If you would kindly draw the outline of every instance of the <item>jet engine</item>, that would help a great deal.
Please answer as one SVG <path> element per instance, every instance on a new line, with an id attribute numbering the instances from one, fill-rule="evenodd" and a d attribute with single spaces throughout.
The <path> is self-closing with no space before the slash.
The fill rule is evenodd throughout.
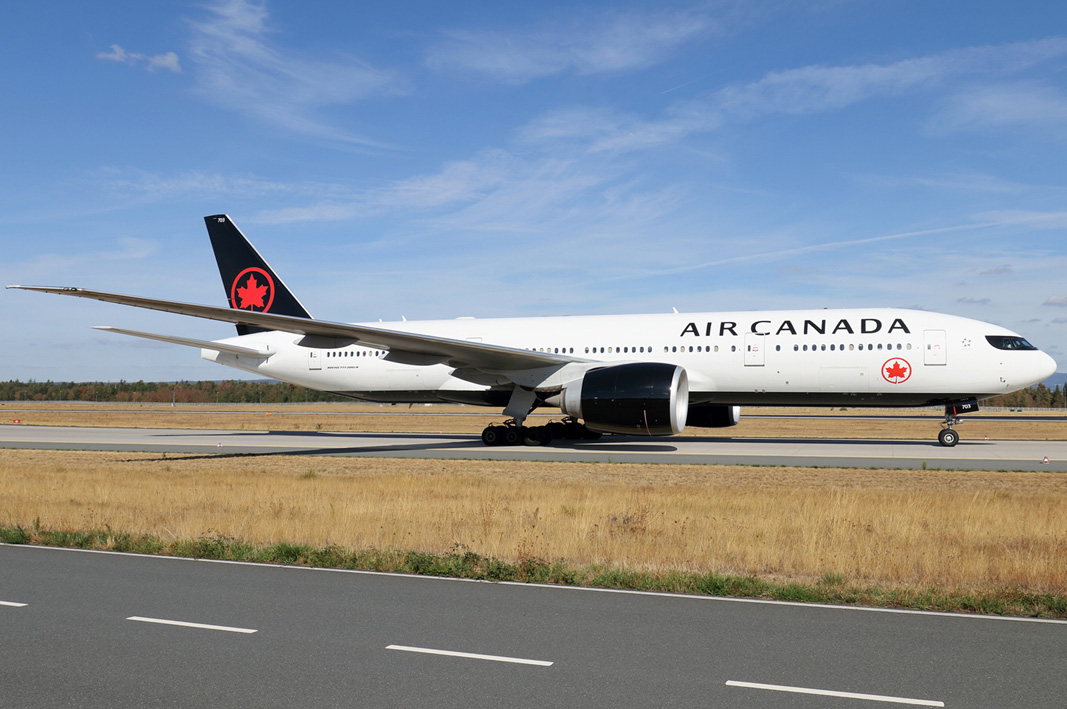
<path id="1" fill-rule="evenodd" d="M 681 433 L 684 429 L 689 406 L 688 378 L 683 367 L 665 363 L 629 363 L 588 370 L 583 377 L 564 386 L 556 404 L 569 416 L 582 419 L 586 427 L 594 431 L 634 435 L 663 436 Z"/>
<path id="2" fill-rule="evenodd" d="M 689 407 L 687 419 L 688 426 L 700 428 L 721 428 L 734 426 L 739 423 L 740 415 L 740 406 L 704 404 L 694 404 Z"/>

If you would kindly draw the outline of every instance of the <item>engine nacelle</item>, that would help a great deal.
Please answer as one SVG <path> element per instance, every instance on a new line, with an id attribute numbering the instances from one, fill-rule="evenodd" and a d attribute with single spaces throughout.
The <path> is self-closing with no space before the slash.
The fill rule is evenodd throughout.
<path id="1" fill-rule="evenodd" d="M 689 426 L 701 428 L 721 428 L 734 426 L 739 423 L 740 415 L 740 406 L 704 404 L 696 404 L 689 407 L 687 421 Z"/>
<path id="2" fill-rule="evenodd" d="M 558 405 L 567 415 L 582 419 L 587 428 L 600 432 L 657 436 L 677 434 L 684 430 L 688 409 L 689 392 L 687 374 L 681 366 L 664 363 L 628 363 L 589 370 L 582 378 L 565 386 Z"/>

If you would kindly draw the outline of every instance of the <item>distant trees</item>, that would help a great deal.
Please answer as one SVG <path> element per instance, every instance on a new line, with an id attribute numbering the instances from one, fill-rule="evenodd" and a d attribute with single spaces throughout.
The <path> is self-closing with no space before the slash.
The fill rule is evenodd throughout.
<path id="1" fill-rule="evenodd" d="M 1058 385 L 1053 389 L 1049 389 L 1042 384 L 1008 394 L 995 397 L 986 401 L 981 405 L 989 407 L 1028 408 L 1066 408 L 1064 396 L 1067 391 Z"/>
<path id="2" fill-rule="evenodd" d="M 20 381 L 0 382 L 0 401 L 73 401 L 179 403 L 287 403 L 352 401 L 346 397 L 279 382 L 264 380 L 253 381 L 235 380 L 186 382 L 91 382 L 85 383 Z M 981 402 L 983 407 L 1030 408 L 1065 408 L 1065 390 L 1058 385 L 1052 390 L 1041 384 Z"/>
<path id="3" fill-rule="evenodd" d="M 0 401 L 70 401 L 182 403 L 282 403 L 336 401 L 352 401 L 349 398 L 279 382 L 234 380 L 187 382 L 90 382 L 84 383 L 43 381 L 14 381 L 0 382 Z"/>

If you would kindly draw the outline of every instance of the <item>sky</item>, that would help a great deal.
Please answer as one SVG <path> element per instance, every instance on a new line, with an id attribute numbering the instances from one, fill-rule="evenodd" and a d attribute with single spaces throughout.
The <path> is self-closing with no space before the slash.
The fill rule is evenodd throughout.
<path id="1" fill-rule="evenodd" d="M 1012 329 L 1067 364 L 1067 4 L 1052 1 L 860 0 L 563 3 L 189 1 L 79 3 L 42 1 L 0 5 L 0 243 L 2 284 L 73 286 L 215 305 L 227 302 L 203 224 L 203 216 L 227 212 L 316 318 L 347 322 L 479 317 L 887 306 L 925 309 L 984 320 Z M 77 299 L 0 290 L 0 379 L 68 381 L 218 379 L 242 375 L 199 359 L 198 350 L 94 331 L 90 325 L 108 325 L 212 340 L 234 334 L 228 325 Z"/>

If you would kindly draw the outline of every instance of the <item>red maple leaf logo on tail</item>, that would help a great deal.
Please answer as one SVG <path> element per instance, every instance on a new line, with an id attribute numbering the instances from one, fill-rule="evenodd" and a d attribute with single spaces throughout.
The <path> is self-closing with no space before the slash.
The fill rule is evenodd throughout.
<path id="1" fill-rule="evenodd" d="M 233 308 L 264 312 L 269 311 L 274 298 L 274 284 L 270 275 L 265 271 L 257 267 L 250 267 L 241 272 L 234 280 L 231 289 L 231 303 Z"/>
<path id="2" fill-rule="evenodd" d="M 254 274 L 249 274 L 248 279 L 243 287 L 239 287 L 236 292 L 241 302 L 239 309 L 256 307 L 262 309 L 264 306 L 264 297 L 267 293 L 268 289 L 266 285 L 260 285 L 256 282 Z"/>

